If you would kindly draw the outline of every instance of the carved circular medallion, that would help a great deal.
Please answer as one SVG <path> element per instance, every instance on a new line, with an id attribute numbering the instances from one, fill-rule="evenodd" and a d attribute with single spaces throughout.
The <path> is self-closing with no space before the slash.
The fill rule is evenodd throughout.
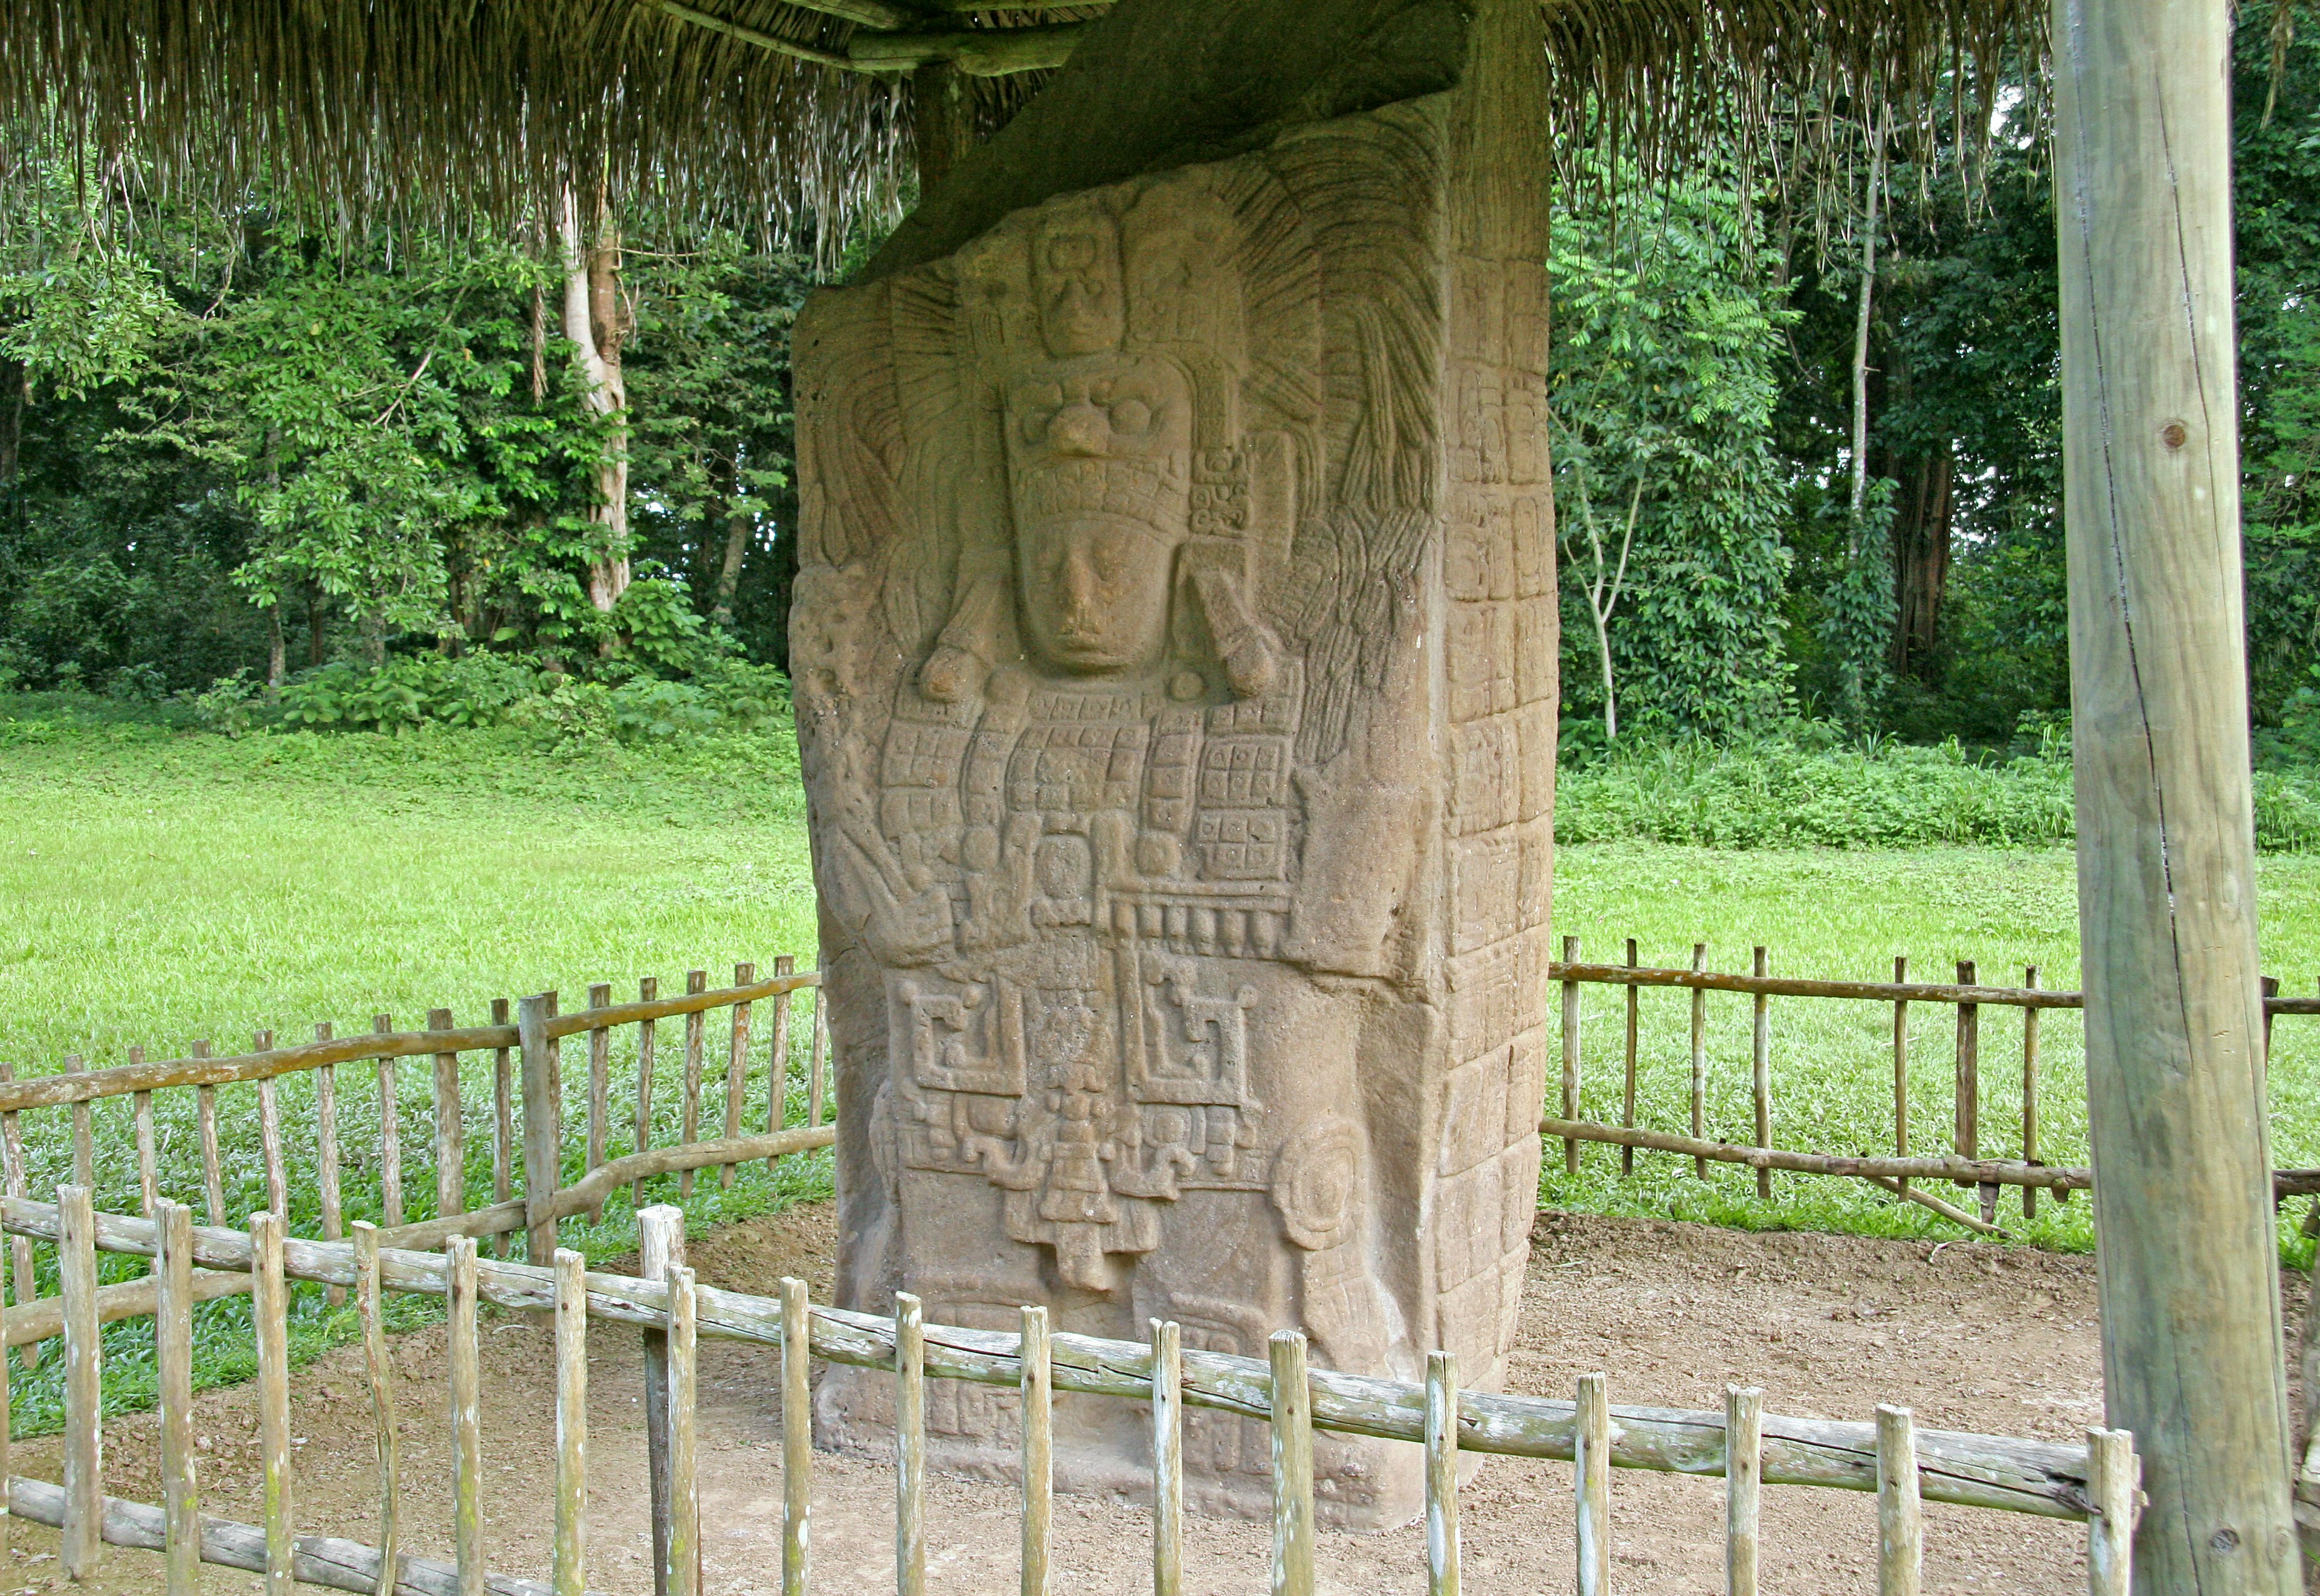
<path id="1" fill-rule="evenodd" d="M 1290 1239 L 1301 1248 L 1319 1251 L 1350 1239 L 1362 1186 L 1362 1145 L 1358 1131 L 1346 1120 L 1333 1117 L 1320 1120 L 1288 1140 L 1276 1157 L 1272 1193 Z"/>

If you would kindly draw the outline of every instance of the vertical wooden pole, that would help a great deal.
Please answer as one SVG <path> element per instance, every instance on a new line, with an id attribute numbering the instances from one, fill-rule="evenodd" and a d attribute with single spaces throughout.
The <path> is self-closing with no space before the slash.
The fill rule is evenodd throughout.
<path id="1" fill-rule="evenodd" d="M 829 1039 L 826 974 L 818 965 L 817 974 L 820 980 L 813 990 L 813 1012 L 809 1064 L 808 1097 L 808 1125 L 813 1128 L 820 1127 L 824 1114 Z"/>
<path id="2" fill-rule="evenodd" d="M 1426 1383 L 1425 1450 L 1426 1525 L 1429 1596 L 1461 1596 L 1461 1554 L 1458 1518 L 1458 1391 L 1455 1354 L 1437 1350 L 1428 1352 Z"/>
<path id="3" fill-rule="evenodd" d="M 668 1269 L 667 1380 L 669 1520 L 665 1569 L 668 1596 L 701 1596 L 702 1548 L 700 1535 L 696 1412 L 697 1380 L 697 1307 L 694 1272 L 675 1264 Z"/>
<path id="4" fill-rule="evenodd" d="M 1695 987 L 1690 992 L 1690 1135 L 1696 1139 L 1706 1138 L 1706 1012 L 1707 994 L 1704 988 Z M 1705 972 L 1707 944 L 1694 944 L 1690 968 L 1695 974 Z M 1708 1161 L 1704 1157 L 1695 1157 L 1695 1177 L 1704 1181 L 1708 1178 Z"/>
<path id="5" fill-rule="evenodd" d="M 668 1335 L 666 1327 L 641 1330 L 644 1399 L 647 1432 L 648 1491 L 657 1596 L 671 1596 L 667 1575 L 675 1523 L 670 1431 L 671 1393 Z M 667 1283 L 684 1262 L 684 1215 L 680 1209 L 661 1203 L 639 1213 L 640 1277 Z"/>
<path id="6" fill-rule="evenodd" d="M 401 1577 L 402 1564 L 399 1553 L 399 1430 L 393 1375 L 384 1323 L 383 1291 L 376 1227 L 358 1220 L 351 1229 L 356 1270 L 356 1299 L 365 1352 L 366 1374 L 372 1408 L 379 1499 L 378 1547 L 382 1574 L 390 1583 Z"/>
<path id="7" fill-rule="evenodd" d="M 10 1562 L 14 1510 L 13 1499 L 12 1410 L 10 1371 L 4 1349 L 0 1349 L 0 1567 L 13 1567 Z M 187 1596 L 173 1585 L 166 1596 Z M 189 1345 L 186 1358 L 190 1361 Z"/>
<path id="8" fill-rule="evenodd" d="M 696 1009 L 684 1016 L 682 1101 L 681 1145 L 689 1146 L 699 1140 L 700 1107 L 702 1085 L 705 1014 Z M 688 996 L 706 992 L 706 970 L 695 969 L 687 973 L 686 990 Z M 694 1173 L 688 1169 L 679 1174 L 679 1201 L 689 1200 L 693 1187 Z"/>
<path id="9" fill-rule="evenodd" d="M 493 1188 L 494 1203 L 504 1203 L 512 1199 L 515 1139 L 513 1070 L 511 1049 L 503 1047 L 494 1049 Z M 491 1001 L 491 1024 L 503 1028 L 510 1023 L 510 1002 L 502 998 Z M 509 1239 L 503 1231 L 492 1238 L 495 1256 L 506 1257 Z"/>
<path id="10" fill-rule="evenodd" d="M 398 1059 L 383 1054 L 376 1059 L 376 1089 L 378 1102 L 383 1219 L 387 1229 L 400 1228 L 405 1221 L 400 1136 Z M 374 1034 L 389 1034 L 394 1027 L 390 1014 L 374 1016 Z"/>
<path id="11" fill-rule="evenodd" d="M 322 1234 L 325 1240 L 339 1240 L 344 1237 L 344 1218 L 334 1066 L 323 1065 L 315 1069 L 317 1178 Z M 343 1288 L 333 1286 L 328 1289 L 328 1303 L 335 1308 L 346 1301 Z M 332 1026 L 327 1021 L 315 1026 L 316 1041 L 331 1040 Z"/>
<path id="12" fill-rule="evenodd" d="M 791 1039 L 791 994 L 785 992 L 774 996 L 769 1051 L 767 1131 L 772 1132 L 782 1129 L 786 1123 L 786 1095 Z M 774 974 L 779 979 L 795 975 L 794 956 L 784 955 L 776 957 Z M 767 1159 L 767 1173 L 774 1173 L 777 1160 Z"/>
<path id="13" fill-rule="evenodd" d="M 436 1213 L 440 1218 L 466 1212 L 464 1119 L 458 1055 L 454 1051 L 432 1055 L 432 1080 Z M 448 1030 L 453 1028 L 453 1014 L 449 1009 L 435 1009 L 429 1012 L 428 1028 L 431 1030 Z"/>
<path id="14" fill-rule="evenodd" d="M 1639 987 L 1631 984 L 1625 990 L 1625 1035 L 1622 1126 L 1632 1129 L 1636 1124 L 1639 1014 Z M 1629 1147 L 1621 1148 L 1621 1177 L 1632 1177 L 1635 1148 Z M 1631 970 L 1638 966 L 1637 939 L 1629 937 L 1626 943 L 1627 966 Z"/>
<path id="15" fill-rule="evenodd" d="M 547 994 L 521 998 L 518 1006 L 523 1118 L 524 1180 L 527 1211 L 527 1259 L 536 1265 L 547 1265 L 558 1245 L 558 1224 L 548 1209 L 560 1181 L 561 1093 L 547 1028 L 550 1011 Z"/>
<path id="16" fill-rule="evenodd" d="M 480 1362 L 477 1318 L 476 1247 L 473 1238 L 458 1237 L 450 1239 L 447 1250 L 449 1337 L 448 1375 L 452 1454 L 452 1530 L 458 1596 L 484 1596 L 485 1589 L 485 1551 L 483 1536 L 480 1401 Z"/>
<path id="17" fill-rule="evenodd" d="M 2038 1120 L 2039 1021 L 2041 1011 L 2034 1007 L 2024 1008 L 2024 1038 L 2022 1089 L 2022 1159 L 2026 1164 L 2038 1165 Z M 2030 1220 L 2036 1217 L 2039 1188 L 2025 1184 L 2021 1195 L 2024 1219 Z M 2040 982 L 2038 966 L 2025 966 L 2024 984 L 2026 990 L 2037 990 Z"/>
<path id="18" fill-rule="evenodd" d="M 156 1207 L 158 1301 L 155 1318 L 157 1392 L 160 1423 L 160 1480 L 165 1519 L 164 1571 L 166 1596 L 197 1596 L 200 1581 L 200 1533 L 193 1425 L 191 1310 L 193 1307 L 191 1211 L 182 1204 L 166 1201 Z"/>
<path id="19" fill-rule="evenodd" d="M 783 1330 L 782 1350 L 784 1510 L 783 1528 L 783 1596 L 808 1596 L 811 1504 L 811 1334 L 806 1283 L 793 1277 L 784 1277 L 779 1283 Z"/>
<path id="20" fill-rule="evenodd" d="M 28 1194 L 28 1174 L 18 1111 L 0 1112 L 0 1164 L 4 1164 L 5 1195 L 21 1199 Z M 31 1238 L 19 1235 L 10 1237 L 14 1301 L 20 1307 L 37 1300 L 38 1290 Z M 22 1357 L 27 1372 L 37 1367 L 41 1345 L 35 1342 L 22 1348 Z M 13 1081 L 13 1065 L 0 1060 L 0 1084 Z M 5 1348 L 0 1346 L 0 1359 L 5 1359 Z"/>
<path id="21" fill-rule="evenodd" d="M 608 1154 L 610 1106 L 610 1029 L 599 1024 L 588 1031 L 589 1066 L 587 1108 L 587 1139 L 584 1174 L 592 1172 L 604 1162 Z M 591 985 L 587 1000 L 592 1010 L 600 1010 L 611 1005 L 611 987 L 607 983 Z M 602 1220 L 601 1203 L 590 1214 L 591 1222 Z"/>
<path id="22" fill-rule="evenodd" d="M 1727 1384 L 1726 1394 L 1726 1590 L 1729 1596 L 1758 1596 L 1760 1586 L 1763 1391 Z"/>
<path id="23" fill-rule="evenodd" d="M 1755 1146 L 1768 1149 L 1772 1144 L 1772 1093 L 1769 1058 L 1769 995 L 1760 991 L 1753 995 L 1752 1065 L 1752 1092 L 1754 1113 Z M 1770 1199 L 1772 1194 L 1772 1176 L 1770 1168 L 1759 1167 L 1756 1172 L 1756 1189 L 1759 1199 Z M 1760 978 L 1769 975 L 1768 948 L 1759 946 L 1754 948 L 1753 973 Z"/>
<path id="24" fill-rule="evenodd" d="M 925 1596 L 924 1456 L 925 1439 L 922 1303 L 917 1296 L 907 1292 L 895 1293 L 895 1438 L 897 1501 L 895 1538 L 896 1587 L 898 1596 Z"/>
<path id="25" fill-rule="evenodd" d="M 283 1255 L 284 1226 L 280 1215 L 262 1211 L 250 1216 L 252 1311 L 258 1366 L 258 1399 L 262 1491 L 262 1516 L 267 1563 L 263 1584 L 267 1596 L 293 1596 L 294 1520 L 287 1339 L 288 1290 Z"/>
<path id="26" fill-rule="evenodd" d="M 1183 1538 L 1183 1485 L 1181 1328 L 1174 1321 L 1149 1320 L 1152 1363 L 1152 1423 L 1154 1510 L 1153 1547 L 1153 1596 L 1182 1596 Z"/>
<path id="27" fill-rule="evenodd" d="M 2130 1432 L 2098 1428 L 2088 1430 L 2089 1473 L 2088 1493 L 2095 1511 L 2089 1518 L 2088 1560 L 2090 1596 L 2128 1596 L 2133 1588 L 2133 1553 L 2140 1472 Z"/>
<path id="28" fill-rule="evenodd" d="M 1906 999 L 1894 1003 L 1892 1032 L 1893 1092 L 1896 1157 L 1906 1157 L 1909 1155 L 1908 1004 Z M 1908 979 L 1907 956 L 1895 956 L 1893 980 L 1896 984 L 1905 984 Z M 1897 1183 L 1905 1194 L 1909 1185 L 1907 1176 Z"/>
<path id="29" fill-rule="evenodd" d="M 1879 1555 L 1879 1596 L 1919 1596 L 1922 1578 L 1923 1528 L 1918 1467 L 1915 1453 L 1913 1415 L 1908 1409 L 1881 1404 L 1876 1409 Z"/>
<path id="30" fill-rule="evenodd" d="M 158 1169 L 158 1154 L 150 1091 L 132 1093 L 132 1111 L 140 1177 L 140 1212 L 149 1218 L 153 1217 L 159 1199 Z M 133 1065 L 141 1062 L 142 1048 L 131 1047 L 129 1062 Z"/>
<path id="31" fill-rule="evenodd" d="M 1953 1102 L 1954 1120 L 1953 1148 L 1961 1157 L 1979 1157 L 1979 1004 L 1962 1002 L 1956 1005 L 1956 1029 Z M 1978 984 L 1977 966 L 1973 960 L 1958 960 L 1956 966 L 1956 984 L 1968 986 Z M 1985 1211 L 1985 1223 L 1992 1217 Z"/>
<path id="32" fill-rule="evenodd" d="M 212 1227 L 228 1225 L 216 1122 L 216 1087 L 205 1084 L 196 1087 L 197 1137 L 204 1174 L 207 1219 Z M 192 1045 L 192 1056 L 199 1060 L 212 1056 L 210 1041 L 197 1038 Z"/>
<path id="33" fill-rule="evenodd" d="M 278 1084 L 274 1078 L 258 1081 L 261 1152 L 267 1191 L 267 1211 L 282 1214 L 287 1213 L 286 1174 L 282 1140 Z"/>
<path id="34" fill-rule="evenodd" d="M 73 1102 L 68 1111 L 71 1127 L 73 1183 L 95 1189 L 93 1143 L 92 1104 L 86 1100 Z M 86 1074 L 85 1061 L 80 1055 L 70 1055 L 64 1060 L 63 1069 L 66 1074 Z"/>
<path id="35" fill-rule="evenodd" d="M 63 1520 L 59 1556 L 60 1567 L 69 1580 L 83 1580 L 94 1576 L 102 1555 L 101 1368 L 101 1326 L 97 1318 L 94 1209 L 88 1186 L 71 1183 L 59 1188 L 59 1282 L 64 1332 Z"/>
<path id="36" fill-rule="evenodd" d="M 648 1019 L 639 1022 L 634 1151 L 642 1154 L 651 1146 L 651 1111 L 656 1061 L 657 1021 Z M 639 1001 L 648 1003 L 657 999 L 657 978 L 645 977 L 639 980 Z M 631 1206 L 641 1210 L 644 1201 L 644 1183 L 640 1179 L 631 1186 Z"/>
<path id="37" fill-rule="evenodd" d="M 1567 979 L 1562 984 L 1562 1055 L 1561 1117 L 1569 1121 L 1578 1119 L 1581 1091 L 1581 1009 L 1579 983 Z M 1564 1165 L 1566 1174 L 1576 1174 L 1581 1165 L 1578 1139 L 1564 1138 Z M 1563 939 L 1563 955 L 1565 965 L 1578 962 L 1581 944 L 1578 938 L 1566 936 Z"/>
<path id="38" fill-rule="evenodd" d="M 730 1043 L 725 1084 L 724 1137 L 738 1137 L 741 1132 L 748 1067 L 752 1004 L 747 1002 L 735 1002 L 731 1012 Z M 757 976 L 754 963 L 739 963 L 734 967 L 734 984 L 737 988 L 753 984 Z M 734 1165 L 729 1163 L 719 1165 L 720 1190 L 730 1189 L 734 1179 Z"/>
<path id="39" fill-rule="evenodd" d="M 1048 1309 L 1044 1305 L 1025 1305 L 1021 1310 L 1020 1397 L 1020 1417 L 1021 1522 L 1020 1530 L 1020 1596 L 1050 1596 L 1049 1549 L 1052 1529 L 1052 1374 Z"/>
<path id="40" fill-rule="evenodd" d="M 552 1596 L 585 1596 L 587 1505 L 587 1380 L 585 1260 L 581 1253 L 560 1248 L 555 1256 L 556 1297 L 554 1314 L 557 1382 L 555 1517 Z"/>
<path id="41" fill-rule="evenodd" d="M 1575 1470 L 1577 1574 L 1576 1587 L 1579 1596 L 1609 1596 L 1610 1548 L 1609 1526 L 1610 1424 L 1607 1377 L 1600 1373 L 1581 1375 L 1578 1384 L 1575 1422 Z"/>
<path id="42" fill-rule="evenodd" d="M 1315 1537 L 1311 1413 L 1306 1338 L 1301 1333 L 1285 1330 L 1273 1333 L 1268 1344 L 1271 1378 L 1271 1462 L 1273 1479 L 1273 1548 L 1270 1587 L 1273 1596 L 1315 1596 Z"/>

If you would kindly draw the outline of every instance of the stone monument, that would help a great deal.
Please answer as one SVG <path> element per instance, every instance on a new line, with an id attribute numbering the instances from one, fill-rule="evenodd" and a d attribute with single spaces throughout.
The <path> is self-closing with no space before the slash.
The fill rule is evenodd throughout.
<path id="1" fill-rule="evenodd" d="M 1051 1303 L 1058 1329 L 1141 1340 L 1155 1317 L 1181 1322 L 1185 1345 L 1261 1357 L 1271 1330 L 1303 1328 L 1320 1365 L 1414 1379 L 1431 1347 L 1455 1351 L 1466 1383 L 1495 1383 L 1515 1326 L 1536 1186 L 1556 692 L 1556 597 L 1545 404 L 1544 142 L 1536 12 L 1491 6 L 1467 28 L 1453 87 L 1266 129 L 1225 158 L 1166 166 L 1016 207 L 947 253 L 812 299 L 794 339 L 804 529 L 792 636 L 837 1070 L 841 1304 L 884 1312 L 899 1289 L 920 1295 L 929 1321 L 1014 1329 L 1020 1303 Z M 1407 1518 L 1419 1501 L 1417 1448 L 1320 1436 L 1315 1472 L 1324 1515 L 1355 1525 Z M 1065 1397 L 1056 1407 L 1057 1479 L 1066 1488 L 1144 1490 L 1149 1439 L 1128 1405 Z M 1265 1426 L 1194 1410 L 1186 1442 L 1189 1497 L 1212 1510 L 1264 1513 L 1270 1497 Z M 931 1462 L 1004 1472 L 1017 1433 L 1009 1392 L 938 1382 L 929 1392 Z M 833 1368 L 818 1406 L 825 1442 L 884 1445 L 891 1379 Z"/>

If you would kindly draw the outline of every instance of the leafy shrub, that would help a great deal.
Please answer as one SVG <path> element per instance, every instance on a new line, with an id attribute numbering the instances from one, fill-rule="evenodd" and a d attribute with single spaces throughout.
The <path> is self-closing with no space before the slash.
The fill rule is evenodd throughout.
<path id="1" fill-rule="evenodd" d="M 230 676 L 217 678 L 207 692 L 190 697 L 196 723 L 204 730 L 234 739 L 251 728 L 256 700 L 262 691 L 245 667 Z"/>
<path id="2" fill-rule="evenodd" d="M 788 685 L 776 667 L 718 657 L 699 661 L 690 679 L 663 678 L 641 671 L 621 681 L 589 681 L 540 670 L 521 658 L 480 653 L 453 661 L 430 656 L 400 659 L 369 671 L 341 662 L 309 671 L 285 686 L 281 697 L 281 723 L 288 729 L 392 730 L 430 724 L 472 726 L 511 724 L 561 739 L 610 738 L 623 741 L 666 741 L 692 736 L 756 731 L 787 717 Z"/>

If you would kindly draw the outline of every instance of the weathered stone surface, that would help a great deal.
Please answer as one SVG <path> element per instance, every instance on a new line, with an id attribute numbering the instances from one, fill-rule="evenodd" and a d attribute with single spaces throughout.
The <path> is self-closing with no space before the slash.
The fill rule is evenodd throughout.
<path id="1" fill-rule="evenodd" d="M 1284 129 L 1234 158 L 1150 173 L 1014 212 L 948 255 L 812 301 L 795 338 L 805 528 L 793 637 L 838 1070 L 842 1304 L 882 1310 L 898 1289 L 923 1296 L 930 1320 L 1012 1328 L 1020 1302 L 1053 1303 L 1058 1327 L 1134 1338 L 1152 1317 L 1181 1321 L 1187 1344 L 1257 1355 L 1271 1329 L 1300 1325 L 1325 1364 L 1417 1378 L 1429 1347 L 1453 1349 L 1470 1384 L 1494 1382 L 1514 1323 L 1536 1185 L 1557 623 L 1544 400 L 1545 314 L 1536 14 L 1517 0 L 1476 20 L 1475 68 L 1455 89 Z M 1355 1524 L 1405 1517 L 1418 1501 L 1416 1449 L 1323 1437 L 1316 1465 L 1326 1512 Z M 1139 1417 L 1123 1405 L 1065 1402 L 1057 1409 L 1057 1471 L 1067 1487 L 1141 1489 L 1150 1455 Z M 1268 1498 L 1264 1426 L 1202 1414 L 1186 1447 L 1196 1503 L 1261 1513 Z M 1005 1468 L 1016 1429 L 1005 1393 L 938 1386 L 929 1406 L 936 1462 Z M 884 1380 L 833 1370 L 820 1400 L 826 1438 L 875 1443 L 888 1411 Z"/>

